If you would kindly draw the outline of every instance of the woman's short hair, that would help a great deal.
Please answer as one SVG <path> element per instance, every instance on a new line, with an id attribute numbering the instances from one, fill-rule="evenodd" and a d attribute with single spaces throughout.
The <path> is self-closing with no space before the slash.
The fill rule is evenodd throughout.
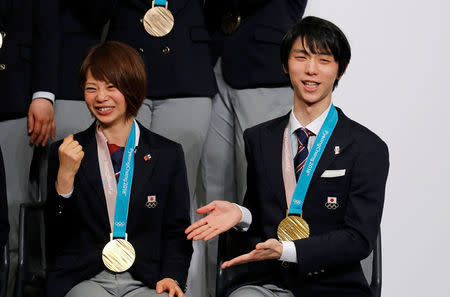
<path id="1" fill-rule="evenodd" d="M 95 79 L 107 82 L 113 84 L 124 95 L 126 103 L 126 117 L 135 117 L 146 96 L 146 75 L 144 63 L 137 51 L 129 45 L 115 41 L 110 41 L 93 46 L 88 52 L 82 64 L 79 75 L 81 87 L 83 90 L 84 88 L 89 70 Z"/>
<path id="2" fill-rule="evenodd" d="M 345 71 L 350 61 L 351 55 L 351 50 L 350 45 L 344 33 L 334 24 L 329 21 L 317 17 L 309 16 L 301 20 L 288 31 L 283 38 L 280 47 L 280 57 L 284 69 L 288 70 L 288 61 L 291 49 L 295 41 L 299 38 L 301 39 L 303 45 L 307 44 L 311 53 L 316 54 L 322 52 L 326 52 L 330 53 L 338 64 L 338 71 L 337 75 L 338 79 L 335 80 L 333 90 L 337 85 L 339 79 Z"/>

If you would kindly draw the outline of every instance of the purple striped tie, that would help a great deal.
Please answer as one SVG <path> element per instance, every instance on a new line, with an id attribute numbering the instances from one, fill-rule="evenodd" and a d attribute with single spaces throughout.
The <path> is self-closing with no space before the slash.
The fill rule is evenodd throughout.
<path id="1" fill-rule="evenodd" d="M 308 147 L 307 149 L 309 136 L 313 135 L 313 133 L 306 129 L 300 128 L 295 131 L 296 137 L 297 135 L 298 148 L 297 152 L 294 158 L 294 163 L 296 179 L 298 181 L 305 163 L 308 156 Z"/>

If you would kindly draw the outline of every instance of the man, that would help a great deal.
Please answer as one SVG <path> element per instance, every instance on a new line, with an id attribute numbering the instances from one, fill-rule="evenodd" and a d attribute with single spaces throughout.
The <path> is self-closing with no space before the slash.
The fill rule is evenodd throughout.
<path id="1" fill-rule="evenodd" d="M 213 98 L 212 103 L 211 120 L 201 160 L 202 189 L 208 203 L 220 198 L 232 202 L 241 203 L 245 192 L 245 179 L 246 163 L 244 151 L 243 130 L 268 120 L 281 116 L 290 110 L 292 102 L 292 90 L 279 62 L 280 43 L 284 34 L 303 16 L 307 0 L 235 0 L 231 1 L 215 0 L 205 0 L 205 21 L 212 38 L 211 45 L 215 75 L 219 91 Z M 207 242 L 208 285 L 210 296 L 214 296 L 217 249 L 217 240 Z"/>
<path id="2" fill-rule="evenodd" d="M 389 165 L 387 148 L 384 142 L 368 129 L 346 117 L 343 112 L 332 105 L 332 91 L 336 87 L 350 60 L 351 52 L 347 39 L 340 29 L 328 21 L 314 17 L 307 17 L 294 26 L 285 36 L 281 45 L 281 59 L 284 70 L 289 76 L 294 92 L 294 107 L 289 114 L 248 129 L 244 134 L 248 164 L 247 179 L 247 190 L 242 208 L 225 201 L 215 201 L 197 211 L 209 215 L 190 226 L 186 231 L 188 238 L 208 240 L 236 225 L 262 237 L 265 241 L 257 244 L 254 250 L 224 263 L 223 268 L 252 261 L 268 260 L 273 266 L 270 281 L 256 286 L 242 286 L 229 296 L 371 296 L 370 291 L 359 262 L 369 255 L 374 246 L 378 232 L 383 207 L 385 186 Z M 289 224 L 289 220 L 296 220 L 298 224 Z M 283 220 L 288 212 L 290 219 Z"/>

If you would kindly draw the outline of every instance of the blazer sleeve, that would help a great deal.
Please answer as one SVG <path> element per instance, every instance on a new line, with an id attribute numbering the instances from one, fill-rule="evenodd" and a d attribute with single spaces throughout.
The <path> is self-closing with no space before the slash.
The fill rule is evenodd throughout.
<path id="1" fill-rule="evenodd" d="M 33 31 L 32 54 L 33 67 L 32 68 L 32 92 L 43 91 L 50 92 L 56 95 L 57 87 L 57 80 L 59 44 L 58 32 L 59 24 L 59 19 L 58 14 L 60 1 L 56 0 L 33 0 Z"/>
<path id="2" fill-rule="evenodd" d="M 377 137 L 360 137 L 358 144 L 360 148 L 359 153 L 353 166 L 353 171 L 350 183 L 346 211 L 343 225 L 334 231 L 324 234 L 295 241 L 298 263 L 297 268 L 301 274 L 323 270 L 331 269 L 337 266 L 358 262 L 368 256 L 373 249 L 379 229 L 382 214 L 389 163 L 388 150 L 386 144 Z"/>
<path id="3" fill-rule="evenodd" d="M 177 281 L 182 289 L 185 287 L 190 261 L 193 249 L 191 241 L 187 240 L 184 231 L 190 224 L 190 202 L 184 155 L 181 145 L 177 144 L 175 151 L 176 158 L 173 167 L 173 171 L 172 178 L 170 182 L 170 186 L 168 203 L 164 217 L 163 238 L 163 244 L 161 264 L 161 279 L 166 278 L 171 278 Z"/>
<path id="4" fill-rule="evenodd" d="M 8 212 L 7 197 L 6 184 L 6 180 L 3 159 L 1 149 L 0 150 L 0 246 L 2 251 L 8 239 L 9 229 Z"/>
<path id="5" fill-rule="evenodd" d="M 247 189 L 244 198 L 243 204 L 247 209 L 251 210 L 252 218 L 252 223 L 249 228 L 247 232 L 254 235 L 261 235 L 261 230 L 256 222 L 260 222 L 260 215 L 258 211 L 256 211 L 259 207 L 259 203 L 257 199 L 257 192 L 255 166 L 255 162 L 253 152 L 256 149 L 254 145 L 249 136 L 249 130 L 245 130 L 243 135 L 245 146 L 245 152 L 247 163 Z"/>
<path id="6" fill-rule="evenodd" d="M 50 150 L 48 164 L 47 189 L 47 198 L 45 207 L 46 249 L 48 263 L 51 265 L 54 257 L 58 255 L 61 250 L 64 243 L 68 242 L 72 233 L 65 229 L 70 224 L 66 224 L 66 220 L 70 220 L 70 212 L 71 208 L 68 204 L 72 202 L 77 197 L 77 191 L 75 188 L 70 198 L 64 198 L 57 194 L 55 186 L 59 165 L 58 149 L 63 140 L 59 141 L 54 143 L 50 146 Z"/>

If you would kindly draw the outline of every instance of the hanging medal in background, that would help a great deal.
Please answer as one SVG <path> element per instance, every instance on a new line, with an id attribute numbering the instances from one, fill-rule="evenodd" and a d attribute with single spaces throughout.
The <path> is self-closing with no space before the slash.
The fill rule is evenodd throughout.
<path id="1" fill-rule="evenodd" d="M 171 32 L 174 25 L 174 18 L 172 14 L 168 8 L 168 0 L 152 0 L 152 8 L 147 11 L 143 19 L 143 23 L 144 27 L 148 34 L 155 37 L 161 37 L 166 35 Z"/>

